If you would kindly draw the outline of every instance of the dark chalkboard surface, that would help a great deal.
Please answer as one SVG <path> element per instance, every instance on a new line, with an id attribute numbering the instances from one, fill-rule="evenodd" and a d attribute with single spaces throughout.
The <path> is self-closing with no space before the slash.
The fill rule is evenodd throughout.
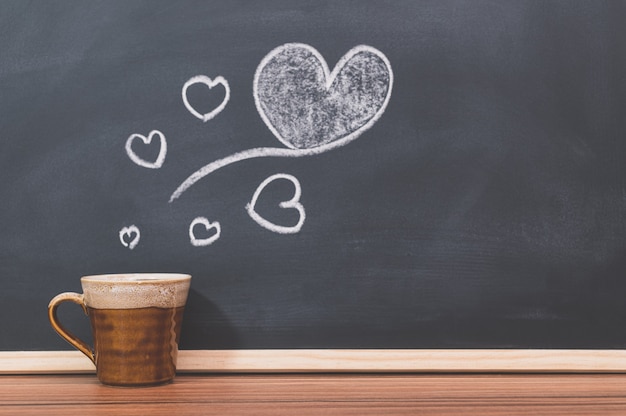
<path id="1" fill-rule="evenodd" d="M 626 2 L 611 1 L 272 1 L 105 1 L 4 1 L 0 3 L 0 226 L 0 350 L 53 350 L 69 348 L 50 328 L 46 315 L 47 302 L 60 291 L 80 291 L 79 276 L 98 273 L 155 271 L 193 274 L 181 348 L 191 349 L 344 348 L 626 348 Z M 79 309 L 68 306 L 62 311 L 68 326 L 84 332 L 87 324 Z"/>

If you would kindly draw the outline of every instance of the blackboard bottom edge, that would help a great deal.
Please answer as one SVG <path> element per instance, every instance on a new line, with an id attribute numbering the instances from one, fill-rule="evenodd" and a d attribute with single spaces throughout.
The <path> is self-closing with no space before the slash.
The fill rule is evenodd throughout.
<path id="1" fill-rule="evenodd" d="M 427 373 L 531 372 L 536 373 L 626 373 L 626 350 L 478 349 L 387 349 L 273 349 L 265 350 L 179 350 L 178 373 L 350 373 L 354 372 Z M 0 351 L 0 375 L 11 374 L 61 374 L 96 373 L 92 362 L 78 351 Z"/>

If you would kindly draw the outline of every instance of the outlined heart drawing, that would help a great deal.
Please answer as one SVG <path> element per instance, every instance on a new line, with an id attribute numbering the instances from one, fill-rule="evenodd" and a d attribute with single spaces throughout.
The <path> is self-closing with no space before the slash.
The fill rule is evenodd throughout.
<path id="1" fill-rule="evenodd" d="M 182 91 L 182 98 L 185 106 L 190 113 L 204 122 L 206 122 L 212 119 L 224 109 L 230 98 L 230 88 L 227 80 L 221 76 L 217 76 L 214 80 L 207 76 L 203 75 L 198 75 L 188 80 L 184 85 Z M 214 109 L 204 114 L 197 111 L 188 101 L 187 92 L 188 88 L 196 84 L 204 84 L 211 90 L 218 85 L 222 85 L 225 91 L 225 95 L 221 103 Z"/>
<path id="2" fill-rule="evenodd" d="M 189 235 L 191 244 L 196 247 L 207 246 L 211 244 L 219 239 L 221 234 L 221 227 L 219 222 L 210 222 L 207 218 L 203 217 L 196 217 L 191 223 L 189 229 Z M 197 225 L 203 225 L 206 232 L 210 232 L 214 229 L 214 234 L 204 238 L 198 238 L 195 233 Z"/>
<path id="3" fill-rule="evenodd" d="M 134 225 L 122 228 L 119 233 L 119 237 L 121 244 L 131 250 L 135 248 L 139 242 L 140 238 L 140 232 L 138 227 Z"/>
<path id="4" fill-rule="evenodd" d="M 358 46 L 345 53 L 331 73 L 325 60 L 317 50 L 307 44 L 289 43 L 272 50 L 262 61 L 255 72 L 253 91 L 256 107 L 265 124 L 282 143 L 291 149 L 313 149 L 321 146 L 336 147 L 354 139 L 372 126 L 384 112 L 390 98 L 393 84 L 393 73 L 388 59 L 377 49 L 364 45 Z"/>
<path id="5" fill-rule="evenodd" d="M 133 134 L 127 138 L 125 149 L 130 159 L 135 163 L 140 166 L 148 168 L 157 169 L 161 167 L 164 163 L 167 151 L 167 143 L 164 134 L 157 130 L 152 130 L 147 137 L 140 134 Z M 152 162 L 147 161 L 136 154 L 132 147 L 135 139 L 139 139 L 146 145 L 150 145 L 154 136 L 159 136 L 160 148 L 156 161 Z"/>
<path id="6" fill-rule="evenodd" d="M 276 233 L 283 234 L 291 234 L 298 233 L 301 229 L 306 217 L 304 207 L 300 202 L 301 192 L 301 187 L 298 179 L 293 176 L 288 174 L 279 173 L 269 177 L 262 182 L 255 191 L 251 200 L 246 206 L 246 209 L 251 218 L 261 226 Z M 296 225 L 292 226 L 283 226 L 275 224 L 267 220 L 257 213 L 255 209 L 256 204 L 259 197 L 262 192 L 267 185 L 277 179 L 285 179 L 291 182 L 294 186 L 294 195 L 290 200 L 279 203 L 279 207 L 285 209 L 296 209 L 299 214 L 299 219 Z"/>

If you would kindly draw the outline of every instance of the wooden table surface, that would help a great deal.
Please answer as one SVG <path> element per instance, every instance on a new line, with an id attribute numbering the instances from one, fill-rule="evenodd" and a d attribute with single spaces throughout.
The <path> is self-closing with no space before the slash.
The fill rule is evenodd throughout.
<path id="1" fill-rule="evenodd" d="M 0 375 L 0 414 L 13 415 L 97 415 L 101 414 L 132 415 L 228 415 L 232 414 L 265 415 L 555 415 L 626 415 L 626 374 L 437 374 L 308 374 L 204 375 L 182 374 L 172 384 L 147 388 L 114 388 L 101 385 L 93 375 Z"/>

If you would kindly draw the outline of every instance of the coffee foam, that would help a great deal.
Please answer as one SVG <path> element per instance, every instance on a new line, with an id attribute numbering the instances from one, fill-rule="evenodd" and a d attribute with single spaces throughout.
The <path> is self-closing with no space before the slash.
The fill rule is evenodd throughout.
<path id="1" fill-rule="evenodd" d="M 99 309 L 132 309 L 150 307 L 168 308 L 181 307 L 185 305 L 190 284 L 191 276 L 182 274 L 165 274 L 142 273 L 138 274 L 120 274 L 85 276 L 81 280 L 85 303 L 89 307 Z"/>

